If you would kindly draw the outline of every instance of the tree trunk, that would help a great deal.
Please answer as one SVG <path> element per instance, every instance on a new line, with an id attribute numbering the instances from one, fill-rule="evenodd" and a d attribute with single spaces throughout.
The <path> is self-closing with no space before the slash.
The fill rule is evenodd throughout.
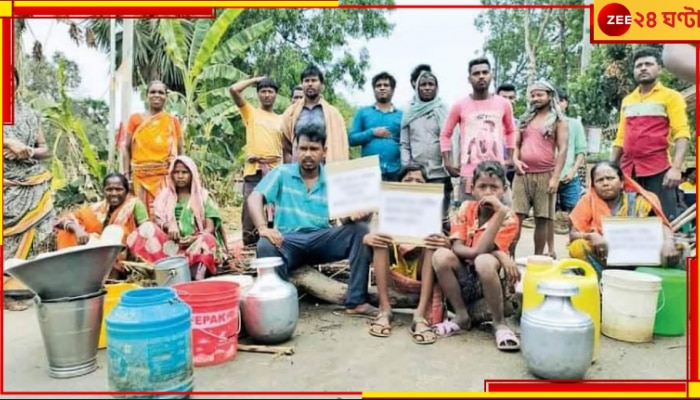
<path id="1" fill-rule="evenodd" d="M 306 266 L 293 271 L 290 275 L 290 282 L 300 289 L 317 298 L 332 304 L 343 305 L 347 289 L 347 285 L 331 278 L 311 267 Z M 477 324 L 493 320 L 490 311 L 484 298 L 468 305 L 468 310 L 473 323 Z M 396 308 L 416 308 L 419 298 L 418 294 L 401 293 L 389 288 L 391 307 Z M 520 312 L 521 300 L 516 296 L 512 300 L 504 302 L 504 316 L 509 317 Z M 378 296 L 376 287 L 372 286 L 369 290 L 369 303 L 378 304 Z"/>

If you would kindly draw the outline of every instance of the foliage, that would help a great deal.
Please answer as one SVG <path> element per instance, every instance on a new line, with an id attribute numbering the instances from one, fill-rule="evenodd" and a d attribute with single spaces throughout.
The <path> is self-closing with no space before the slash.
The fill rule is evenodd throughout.
<path id="1" fill-rule="evenodd" d="M 480 13 L 475 22 L 476 28 L 487 36 L 482 55 L 490 57 L 493 63 L 493 82 L 495 86 L 505 83 L 511 83 L 515 85 L 519 95 L 515 111 L 518 116 L 525 110 L 525 94 L 528 78 L 528 65 L 529 61 L 525 43 L 526 32 L 529 33 L 530 44 L 536 57 L 535 77 L 550 80 L 553 84 L 565 87 L 571 76 L 577 73 L 579 68 L 580 43 L 583 33 L 583 9 L 525 9 L 489 8 Z M 553 3 L 547 0 L 481 0 L 483 5 L 548 5 Z M 559 0 L 554 3 L 573 5 L 582 4 L 582 0 Z M 526 12 L 529 23 L 526 30 L 525 21 Z"/>
<path id="2" fill-rule="evenodd" d="M 282 95 L 289 96 L 291 87 L 299 81 L 298 74 L 309 61 L 317 63 L 326 71 L 327 96 L 332 100 L 334 96 L 333 87 L 340 83 L 349 83 L 361 88 L 364 83 L 364 74 L 369 67 L 367 51 L 362 48 L 357 56 L 351 54 L 347 42 L 351 39 L 368 39 L 388 35 L 394 27 L 386 21 L 385 15 L 392 11 L 387 9 L 291 9 L 254 8 L 245 10 L 235 22 L 230 30 L 221 40 L 226 42 L 238 32 L 262 21 L 270 19 L 274 22 L 273 29 L 258 39 L 249 52 L 240 54 L 229 65 L 252 75 L 267 73 L 276 78 L 283 88 Z M 180 69 L 167 53 L 165 39 L 159 29 L 160 20 L 135 19 L 134 32 L 134 72 L 133 83 L 137 86 L 153 79 L 159 79 L 165 82 L 171 90 L 184 94 L 186 90 L 184 78 Z M 105 51 L 109 51 L 110 41 L 110 23 L 108 19 L 90 19 L 82 24 L 94 33 L 96 46 Z M 187 43 L 191 42 L 199 20 L 180 19 L 183 39 Z M 393 0 L 349 0 L 342 3 L 349 5 L 364 5 L 368 4 L 393 5 Z M 122 31 L 116 33 L 117 55 L 117 64 L 121 63 Z M 218 19 L 229 10 L 217 10 Z M 339 49 L 345 53 L 340 57 L 333 57 Z M 117 25 L 121 26 L 123 20 L 117 19 Z"/>
<path id="3" fill-rule="evenodd" d="M 56 78 L 58 88 L 59 102 L 45 103 L 40 109 L 49 128 L 56 135 L 51 144 L 51 148 L 53 156 L 51 160 L 51 169 L 53 176 L 52 189 L 56 191 L 56 207 L 60 209 L 77 202 L 96 201 L 100 196 L 100 186 L 107 169 L 106 163 L 98 157 L 95 147 L 90 141 L 84 127 L 82 120 L 74 115 L 73 103 L 66 90 L 66 78 L 64 61 L 59 59 Z"/>

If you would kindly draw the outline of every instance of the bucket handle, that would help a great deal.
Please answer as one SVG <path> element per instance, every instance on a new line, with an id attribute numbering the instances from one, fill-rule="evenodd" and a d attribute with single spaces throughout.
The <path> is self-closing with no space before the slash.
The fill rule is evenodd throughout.
<path id="1" fill-rule="evenodd" d="M 173 279 L 178 273 L 176 269 L 170 269 L 168 273 L 168 277 L 167 278 L 163 284 L 163 286 L 167 286 L 171 279 Z"/>
<path id="2" fill-rule="evenodd" d="M 654 317 L 665 307 L 666 303 L 666 299 L 665 294 L 663 287 L 660 289 L 661 303 L 661 304 L 652 315 L 641 315 L 635 317 L 646 318 Z M 603 284 L 601 281 L 600 285 L 600 289 L 601 295 L 603 292 Z M 613 306 L 611 308 L 617 312 L 621 314 L 623 314 Z"/>
<path id="3" fill-rule="evenodd" d="M 204 329 L 199 329 L 199 331 L 217 339 L 217 340 L 222 342 L 229 338 L 227 338 L 227 337 L 216 335 Z M 242 327 L 242 324 L 240 312 L 238 312 L 238 329 L 235 335 L 239 335 Z"/>
<path id="4" fill-rule="evenodd" d="M 573 258 L 562 259 L 558 266 L 558 270 L 560 274 L 568 270 L 580 268 L 585 271 L 585 276 L 597 276 L 596 270 L 588 263 L 582 260 Z"/>

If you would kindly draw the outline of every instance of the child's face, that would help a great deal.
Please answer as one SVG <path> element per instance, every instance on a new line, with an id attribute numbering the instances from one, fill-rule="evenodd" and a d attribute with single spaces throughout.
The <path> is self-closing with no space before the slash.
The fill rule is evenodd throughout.
<path id="1" fill-rule="evenodd" d="M 491 174 L 483 174 L 478 177 L 474 183 L 472 191 L 474 198 L 478 201 L 487 196 L 494 196 L 500 200 L 503 198 L 505 190 L 504 184 L 500 178 Z"/>

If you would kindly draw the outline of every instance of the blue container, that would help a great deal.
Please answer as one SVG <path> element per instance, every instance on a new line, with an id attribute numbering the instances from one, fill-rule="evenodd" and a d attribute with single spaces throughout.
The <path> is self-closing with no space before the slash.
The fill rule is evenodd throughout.
<path id="1" fill-rule="evenodd" d="M 179 299 L 173 289 L 164 287 L 131 289 L 123 294 L 118 304 L 106 318 L 107 340 L 108 376 L 110 392 L 191 392 L 193 388 L 193 369 L 191 325 L 191 308 Z M 160 395 L 114 394 L 114 398 L 143 399 L 149 398 L 162 399 L 186 398 L 185 394 Z"/>

